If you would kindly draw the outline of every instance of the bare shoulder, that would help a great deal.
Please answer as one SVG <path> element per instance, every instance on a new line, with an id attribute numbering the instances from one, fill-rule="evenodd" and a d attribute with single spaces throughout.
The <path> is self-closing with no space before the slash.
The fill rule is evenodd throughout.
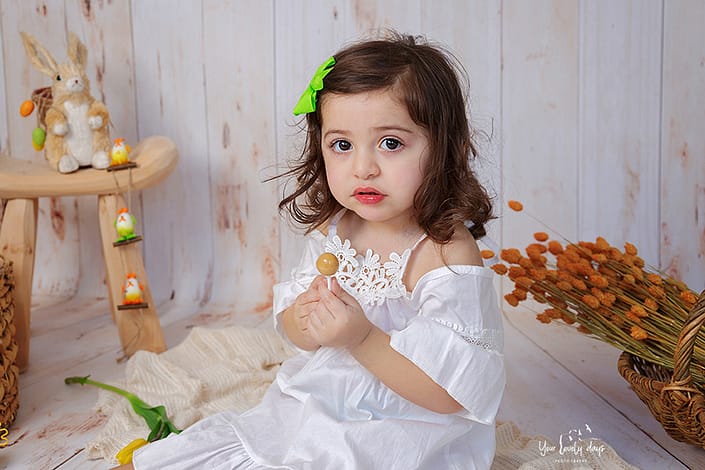
<path id="1" fill-rule="evenodd" d="M 465 226 L 461 225 L 457 227 L 451 240 L 448 244 L 444 245 L 435 244 L 436 251 L 444 262 L 449 265 L 474 265 L 483 266 L 480 250 L 473 236 Z"/>
<path id="2" fill-rule="evenodd" d="M 483 266 L 482 259 L 478 245 L 466 227 L 459 225 L 455 230 L 453 237 L 447 244 L 439 244 L 430 239 L 426 239 L 418 248 L 410 260 L 405 275 L 405 284 L 409 290 L 413 289 L 419 279 L 428 272 L 447 265 L 472 265 Z"/>

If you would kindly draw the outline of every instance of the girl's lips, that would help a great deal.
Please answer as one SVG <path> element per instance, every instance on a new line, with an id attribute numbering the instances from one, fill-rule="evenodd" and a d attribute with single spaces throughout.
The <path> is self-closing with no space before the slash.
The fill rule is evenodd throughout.
<path id="1" fill-rule="evenodd" d="M 376 204 L 382 201 L 385 196 L 381 194 L 360 193 L 356 193 L 354 197 L 362 204 Z"/>
<path id="2" fill-rule="evenodd" d="M 364 188 L 357 188 L 354 192 L 353 196 L 362 204 L 376 204 L 382 201 L 386 196 L 374 188 Z"/>

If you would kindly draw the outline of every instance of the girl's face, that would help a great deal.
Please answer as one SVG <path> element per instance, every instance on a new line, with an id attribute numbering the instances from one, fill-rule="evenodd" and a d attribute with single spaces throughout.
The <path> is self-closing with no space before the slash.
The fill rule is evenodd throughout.
<path id="1" fill-rule="evenodd" d="M 321 107 L 322 124 L 321 133 L 321 143 L 328 185 L 335 199 L 343 206 L 367 221 L 391 223 L 405 229 L 414 220 L 413 199 L 422 182 L 428 150 L 428 140 L 426 131 L 412 120 L 405 106 L 391 90 L 345 95 L 328 94 L 323 97 Z"/>

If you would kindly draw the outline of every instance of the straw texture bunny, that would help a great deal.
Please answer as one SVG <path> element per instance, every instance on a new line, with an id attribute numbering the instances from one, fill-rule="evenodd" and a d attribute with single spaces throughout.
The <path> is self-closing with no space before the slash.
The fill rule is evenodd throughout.
<path id="1" fill-rule="evenodd" d="M 46 134 L 45 155 L 50 166 L 62 173 L 70 173 L 85 166 L 101 169 L 107 168 L 110 163 L 109 153 L 111 144 L 108 128 L 109 118 L 106 106 L 101 102 L 94 99 L 90 93 L 89 82 L 85 73 L 87 54 L 86 48 L 72 32 L 68 36 L 68 62 L 58 64 L 45 48 L 32 36 L 23 32 L 21 35 L 27 56 L 36 69 L 52 78 L 52 103 L 45 115 Z"/>

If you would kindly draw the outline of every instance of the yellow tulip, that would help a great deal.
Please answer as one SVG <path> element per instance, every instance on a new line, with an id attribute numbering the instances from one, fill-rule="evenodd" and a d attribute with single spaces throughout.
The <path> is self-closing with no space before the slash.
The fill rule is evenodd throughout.
<path id="1" fill-rule="evenodd" d="M 148 441 L 142 438 L 137 438 L 128 444 L 116 454 L 116 458 L 121 465 L 127 464 L 132 462 L 132 456 L 134 451 L 147 444 L 148 444 Z"/>

